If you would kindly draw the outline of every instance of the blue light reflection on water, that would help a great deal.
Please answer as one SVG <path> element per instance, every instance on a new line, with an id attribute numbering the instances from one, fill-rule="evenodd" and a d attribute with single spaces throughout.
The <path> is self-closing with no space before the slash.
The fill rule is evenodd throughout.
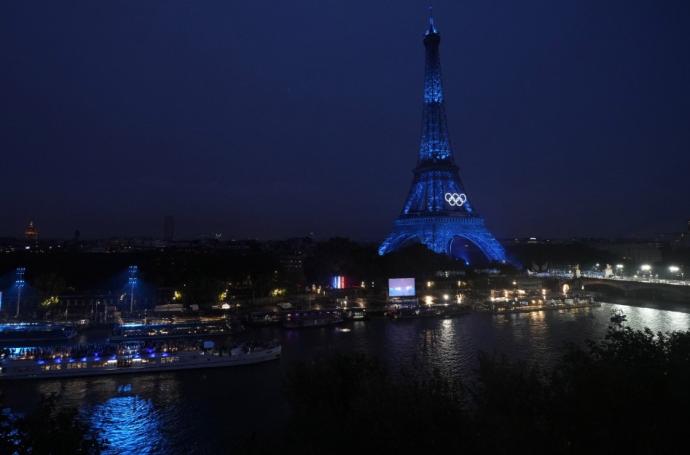
<path id="1" fill-rule="evenodd" d="M 56 393 L 66 405 L 79 407 L 87 420 L 101 430 L 110 443 L 106 454 L 168 454 L 214 453 L 230 451 L 253 431 L 268 433 L 282 422 L 287 410 L 282 392 L 283 374 L 298 361 L 311 359 L 334 352 L 364 352 L 378 357 L 393 371 L 410 364 L 425 370 L 437 369 L 450 378 L 467 377 L 476 366 L 477 352 L 481 350 L 547 366 L 557 359 L 565 342 L 580 343 L 586 339 L 600 339 L 608 328 L 611 311 L 619 307 L 627 316 L 627 325 L 635 329 L 648 327 L 654 331 L 687 330 L 690 326 L 690 307 L 669 305 L 670 310 L 617 304 L 604 304 L 599 308 L 503 315 L 498 316 L 476 313 L 452 319 L 425 319 L 390 321 L 378 318 L 344 324 L 351 332 L 343 332 L 332 328 L 286 331 L 268 328 L 260 330 L 259 336 L 281 338 L 285 354 L 280 361 L 245 367 L 171 373 L 8 383 L 4 390 L 9 405 L 15 407 L 26 406 L 42 394 Z"/>
<path id="2" fill-rule="evenodd" d="M 97 405 L 90 410 L 89 420 L 92 426 L 101 431 L 102 436 L 108 441 L 109 445 L 105 454 L 123 454 L 127 453 L 148 454 L 165 452 L 165 440 L 162 436 L 160 429 L 160 419 L 159 412 L 155 407 L 152 400 L 133 395 L 113 397 L 101 404 Z"/>

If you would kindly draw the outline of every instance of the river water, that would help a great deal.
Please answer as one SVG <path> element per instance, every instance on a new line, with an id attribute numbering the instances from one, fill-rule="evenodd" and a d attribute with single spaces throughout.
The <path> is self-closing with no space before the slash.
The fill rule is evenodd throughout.
<path id="1" fill-rule="evenodd" d="M 293 331 L 274 329 L 259 329 L 256 337 L 277 338 L 283 342 L 283 356 L 279 361 L 243 367 L 137 375 L 20 382 L 1 384 L 6 404 L 19 410 L 33 406 L 42 394 L 57 393 L 62 404 L 79 407 L 82 413 L 110 442 L 107 454 L 215 453 L 230 451 L 253 433 L 263 436 L 282 422 L 288 411 L 282 392 L 283 374 L 296 362 L 335 352 L 363 352 L 377 357 L 394 369 L 407 365 L 429 369 L 436 368 L 449 377 L 467 377 L 475 369 L 478 351 L 483 351 L 548 366 L 558 358 L 565 342 L 581 343 L 586 339 L 599 339 L 605 334 L 612 309 L 620 308 L 627 316 L 627 326 L 637 329 L 648 327 L 654 331 L 690 330 L 690 306 L 657 303 L 635 305 L 604 303 L 601 307 L 566 311 L 550 311 L 505 315 L 474 313 L 451 319 L 422 319 L 395 321 L 378 318 L 334 327 Z"/>

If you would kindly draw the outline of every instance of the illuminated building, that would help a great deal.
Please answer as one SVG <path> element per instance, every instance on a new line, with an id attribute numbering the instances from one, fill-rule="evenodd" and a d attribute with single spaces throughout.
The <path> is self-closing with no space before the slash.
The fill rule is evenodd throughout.
<path id="1" fill-rule="evenodd" d="M 423 40 L 426 52 L 423 119 L 421 141 L 417 165 L 414 171 L 413 182 L 401 213 L 395 222 L 392 233 L 384 240 L 379 249 L 379 254 L 383 255 L 400 248 L 410 243 L 422 243 L 435 252 L 453 255 L 453 243 L 459 239 L 463 244 L 468 241 L 476 246 L 491 261 L 505 262 L 506 258 L 504 249 L 484 225 L 484 220 L 476 212 L 464 188 L 454 159 L 449 137 L 445 112 L 439 50 L 440 36 L 430 15 L 429 25 Z"/>
<path id="2" fill-rule="evenodd" d="M 25 230 L 24 235 L 25 235 L 25 239 L 29 241 L 34 241 L 34 242 L 38 240 L 39 232 L 35 225 L 33 221 L 29 221 L 28 225 Z"/>

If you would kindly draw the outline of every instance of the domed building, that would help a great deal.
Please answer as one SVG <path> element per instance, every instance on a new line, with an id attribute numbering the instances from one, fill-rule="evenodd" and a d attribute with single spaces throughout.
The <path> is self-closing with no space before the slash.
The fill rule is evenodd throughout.
<path id="1" fill-rule="evenodd" d="M 36 241 L 37 241 L 39 236 L 39 232 L 35 225 L 33 221 L 29 221 L 24 233 L 25 237 L 26 240 L 35 242 Z"/>

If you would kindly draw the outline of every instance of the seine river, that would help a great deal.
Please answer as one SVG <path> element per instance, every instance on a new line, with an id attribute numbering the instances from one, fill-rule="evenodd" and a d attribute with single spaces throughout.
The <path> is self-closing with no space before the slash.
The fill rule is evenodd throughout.
<path id="1" fill-rule="evenodd" d="M 244 367 L 158 374 L 37 381 L 2 384 L 6 404 L 18 409 L 31 406 L 41 394 L 56 393 L 65 404 L 79 407 L 83 414 L 110 442 L 107 454 L 212 453 L 230 451 L 255 431 L 261 437 L 280 425 L 288 411 L 281 392 L 284 373 L 297 362 L 336 352 L 363 352 L 376 356 L 393 368 L 409 365 L 422 368 L 435 368 L 452 377 L 467 377 L 475 368 L 478 351 L 501 354 L 513 358 L 548 366 L 557 358 L 565 342 L 581 343 L 586 339 L 599 339 L 605 334 L 612 309 L 621 308 L 627 316 L 627 326 L 634 328 L 648 327 L 654 331 L 686 330 L 690 328 L 690 305 L 642 304 L 629 305 L 604 303 L 599 308 L 504 315 L 474 313 L 452 319 L 426 319 L 391 321 L 379 318 L 329 328 L 294 331 L 263 329 L 256 336 L 283 340 L 283 356 L 280 361 Z"/>

